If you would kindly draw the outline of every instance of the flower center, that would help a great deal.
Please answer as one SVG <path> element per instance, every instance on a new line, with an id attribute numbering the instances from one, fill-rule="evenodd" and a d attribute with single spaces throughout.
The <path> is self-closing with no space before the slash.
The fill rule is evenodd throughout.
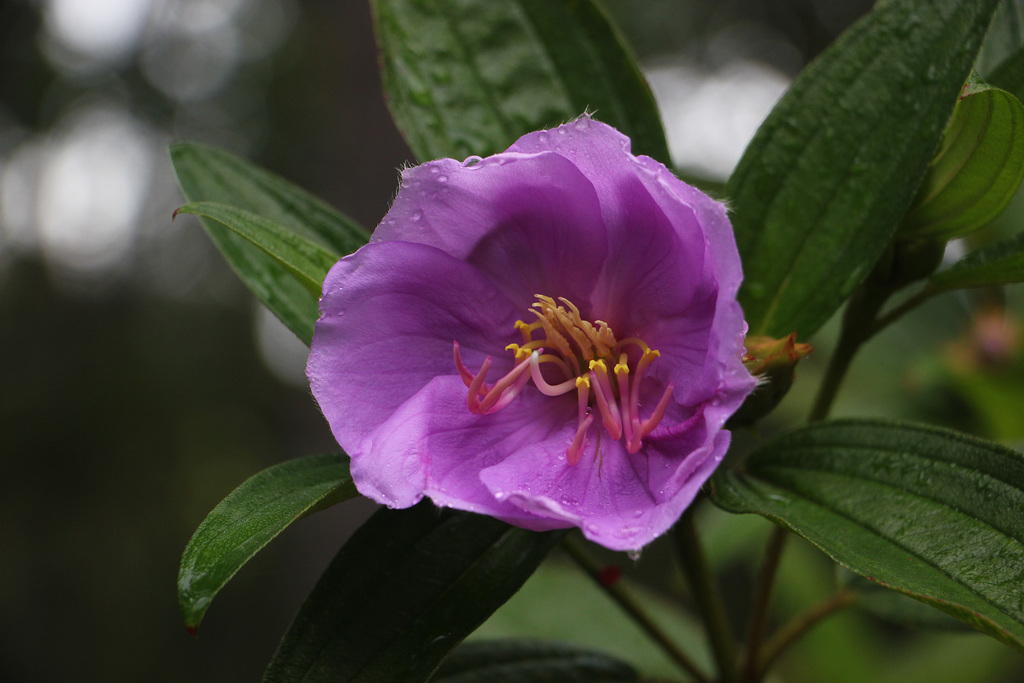
<path id="1" fill-rule="evenodd" d="M 537 300 L 528 311 L 536 318 L 531 322 L 517 321 L 514 326 L 523 336 L 523 344 L 511 344 L 504 350 L 514 352 L 516 366 L 493 385 L 487 385 L 485 379 L 493 358 L 487 357 L 476 374 L 471 373 L 462 362 L 458 342 L 454 341 L 454 358 L 457 370 L 468 388 L 467 408 L 475 414 L 492 413 L 510 404 L 531 380 L 540 392 L 549 396 L 558 396 L 577 390 L 578 426 L 574 439 L 567 449 L 567 463 L 575 465 L 584 449 L 588 432 L 598 414 L 608 434 L 615 440 L 624 439 L 628 453 L 640 451 L 643 438 L 650 434 L 663 417 L 674 387 L 670 383 L 648 418 L 640 419 L 640 385 L 651 362 L 660 355 L 639 338 L 631 337 L 617 340 L 608 323 L 596 319 L 593 323 L 583 319 L 578 308 L 566 299 L 560 298 L 561 305 L 550 296 L 536 295 Z"/>

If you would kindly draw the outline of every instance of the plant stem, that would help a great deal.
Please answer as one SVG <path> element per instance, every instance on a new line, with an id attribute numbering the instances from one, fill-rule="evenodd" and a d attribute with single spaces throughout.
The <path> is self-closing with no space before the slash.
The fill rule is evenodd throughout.
<path id="1" fill-rule="evenodd" d="M 788 534 L 787 530 L 780 526 L 775 526 L 766 546 L 764 561 L 755 592 L 742 669 L 742 679 L 748 683 L 757 683 L 760 679 L 758 668 L 758 656 L 766 625 L 774 581 Z"/>
<path id="2" fill-rule="evenodd" d="M 923 290 L 912 296 L 883 316 L 879 317 L 875 322 L 870 332 L 870 336 L 873 336 L 881 331 L 907 313 L 941 292 L 926 286 Z"/>
<path id="3" fill-rule="evenodd" d="M 624 587 L 620 582 L 609 582 L 602 577 L 603 566 L 587 551 L 582 542 L 570 534 L 564 538 L 561 545 L 567 553 L 602 590 L 606 593 L 678 664 L 698 683 L 709 683 L 709 679 L 700 671 L 690 657 L 676 645 Z"/>
<path id="4" fill-rule="evenodd" d="M 689 584 L 694 602 L 704 622 L 707 635 L 716 663 L 721 683 L 738 683 L 737 657 L 736 642 L 726 616 L 720 593 L 707 563 L 699 540 L 694 518 L 695 505 L 691 504 L 674 527 L 673 533 L 680 562 Z"/>
<path id="5" fill-rule="evenodd" d="M 865 285 L 851 298 L 844 313 L 839 340 L 831 358 L 808 420 L 810 422 L 820 421 L 827 417 L 837 393 L 854 356 L 861 346 L 875 331 L 877 314 L 890 294 L 890 290 L 879 289 Z"/>
<path id="6" fill-rule="evenodd" d="M 828 617 L 854 604 L 858 597 L 851 591 L 843 589 L 837 592 L 795 618 L 781 629 L 765 644 L 757 669 L 757 681 L 761 680 L 773 663 L 792 645 L 818 623 Z"/>

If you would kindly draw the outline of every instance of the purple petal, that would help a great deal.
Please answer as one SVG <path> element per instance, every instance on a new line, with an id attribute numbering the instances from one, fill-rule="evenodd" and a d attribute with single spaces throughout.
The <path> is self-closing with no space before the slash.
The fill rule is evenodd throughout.
<path id="1" fill-rule="evenodd" d="M 453 357 L 453 341 L 459 341 L 464 362 L 475 371 L 487 355 L 495 355 L 489 375 L 497 378 L 512 368 L 511 355 L 503 353 L 505 345 L 519 337 L 512 325 L 522 313 L 473 267 L 433 247 L 404 242 L 370 244 L 335 264 L 325 280 L 320 319 L 317 323 L 306 370 L 312 391 L 341 446 L 352 456 L 363 439 L 436 376 L 457 375 Z M 462 410 L 466 410 L 464 393 Z"/>
<path id="2" fill-rule="evenodd" d="M 477 267 L 525 312 L 536 294 L 567 297 L 579 305 L 586 305 L 607 253 L 607 242 L 599 200 L 592 183 L 567 159 L 547 151 L 534 154 L 498 154 L 468 166 L 446 158 L 404 171 L 402 188 L 391 209 L 374 234 L 373 242 L 402 240 L 432 245 Z"/>
<path id="3" fill-rule="evenodd" d="M 536 531 L 569 526 L 563 521 L 537 517 L 490 491 L 480 480 L 480 469 L 501 462 L 528 444 L 545 440 L 573 415 L 571 403 L 554 402 L 530 388 L 506 409 L 487 415 L 475 415 L 466 410 L 466 387 L 457 377 L 438 377 L 424 387 L 367 437 L 352 455 L 352 472 L 361 492 L 380 502 L 397 507 L 406 507 L 415 503 L 425 494 L 438 505 L 487 514 Z"/>
<path id="4" fill-rule="evenodd" d="M 629 153 L 630 140 L 608 125 L 585 117 L 553 130 L 529 134 L 518 141 L 510 151 L 533 153 L 549 148 L 571 160 L 593 183 L 598 192 L 609 237 L 609 258 L 591 303 L 593 315 L 607 321 L 620 337 L 639 336 L 663 353 L 651 369 L 654 385 L 662 388 L 670 382 L 676 384 L 675 402 L 680 405 L 694 405 L 714 394 L 718 384 L 703 381 L 717 302 L 733 297 L 742 271 L 723 206 L 676 179 L 664 166 L 646 157 L 635 157 Z M 711 233 L 706 235 L 704 220 L 710 221 Z M 737 346 L 737 363 L 742 350 Z M 724 282 L 718 282 L 721 268 Z"/>
<path id="5" fill-rule="evenodd" d="M 586 453 L 576 465 L 570 466 L 565 463 L 565 450 L 576 429 L 572 422 L 546 440 L 527 445 L 506 460 L 482 470 L 479 476 L 491 491 L 539 517 L 579 526 L 587 538 L 615 550 L 639 549 L 668 530 L 695 496 L 725 452 L 729 441 L 729 433 L 721 432 L 712 440 L 704 441 L 697 435 L 701 447 L 693 449 L 695 435 L 687 433 L 674 438 L 660 439 L 653 449 L 645 447 L 640 453 L 628 455 L 621 441 L 613 442 L 605 436 L 599 454 L 595 454 L 596 435 L 592 433 Z"/>

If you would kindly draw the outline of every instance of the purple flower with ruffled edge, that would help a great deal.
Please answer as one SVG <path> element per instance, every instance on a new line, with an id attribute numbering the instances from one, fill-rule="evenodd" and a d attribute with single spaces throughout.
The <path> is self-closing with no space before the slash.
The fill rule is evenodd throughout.
<path id="1" fill-rule="evenodd" d="M 588 538 L 614 550 L 637 550 L 667 530 L 678 519 L 726 452 L 730 436 L 722 427 L 755 385 L 741 362 L 745 324 L 735 296 L 743 274 L 725 207 L 680 181 L 659 162 L 630 154 L 630 140 L 607 125 L 585 117 L 557 128 L 525 135 L 504 153 L 461 161 L 442 159 L 404 170 L 399 195 L 367 246 L 336 263 L 326 278 L 307 370 L 312 390 L 340 445 L 351 457 L 351 473 L 360 492 L 391 507 L 409 507 L 427 495 L 435 504 L 486 514 L 535 531 L 578 526 Z"/>

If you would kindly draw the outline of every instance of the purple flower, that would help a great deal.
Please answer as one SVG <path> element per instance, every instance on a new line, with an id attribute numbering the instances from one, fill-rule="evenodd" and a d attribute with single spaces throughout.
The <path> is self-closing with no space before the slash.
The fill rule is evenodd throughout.
<path id="1" fill-rule="evenodd" d="M 755 385 L 741 363 L 745 325 L 735 295 L 743 274 L 725 207 L 677 179 L 660 162 L 631 155 L 629 139 L 607 125 L 585 117 L 561 127 L 524 136 L 505 152 L 483 159 L 443 159 L 405 170 L 397 198 L 368 245 L 337 263 L 327 276 L 307 369 L 312 390 L 340 445 L 350 454 L 353 479 L 362 493 L 392 507 L 408 507 L 426 495 L 439 505 L 483 513 L 531 530 L 579 526 L 587 537 L 612 549 L 638 549 L 670 528 L 724 455 L 730 438 L 722 426 Z"/>

